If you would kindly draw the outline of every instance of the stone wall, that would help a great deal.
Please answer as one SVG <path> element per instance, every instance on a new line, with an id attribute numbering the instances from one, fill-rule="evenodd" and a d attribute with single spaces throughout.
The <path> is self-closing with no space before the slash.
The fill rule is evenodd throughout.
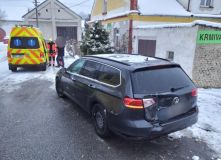
<path id="1" fill-rule="evenodd" d="M 193 66 L 193 79 L 195 83 L 196 83 L 198 87 L 203 87 L 208 88 L 206 87 L 220 88 L 221 86 L 221 44 L 197 44 L 196 49 Z M 217 29 L 212 28 L 208 27 L 205 27 L 199 26 L 199 30 L 219 30 Z"/>

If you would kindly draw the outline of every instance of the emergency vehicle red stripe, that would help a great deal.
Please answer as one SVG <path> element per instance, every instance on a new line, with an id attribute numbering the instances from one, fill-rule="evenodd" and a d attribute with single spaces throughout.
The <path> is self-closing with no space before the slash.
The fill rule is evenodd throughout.
<path id="1" fill-rule="evenodd" d="M 18 65 L 21 61 L 23 59 L 19 59 L 14 63 Z"/>
<path id="2" fill-rule="evenodd" d="M 24 30 L 24 28 L 21 28 L 15 35 L 15 36 L 19 36 Z"/>
<path id="3" fill-rule="evenodd" d="M 24 30 L 29 34 L 29 36 L 35 37 L 34 36 L 28 29 L 27 29 Z"/>

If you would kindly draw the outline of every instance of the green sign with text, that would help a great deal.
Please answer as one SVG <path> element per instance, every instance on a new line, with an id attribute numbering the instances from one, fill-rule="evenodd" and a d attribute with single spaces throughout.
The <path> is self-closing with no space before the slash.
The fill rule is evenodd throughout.
<path id="1" fill-rule="evenodd" d="M 197 39 L 197 43 L 200 44 L 221 44 L 221 31 L 217 31 L 205 30 L 200 30 L 202 31 L 198 31 Z"/>

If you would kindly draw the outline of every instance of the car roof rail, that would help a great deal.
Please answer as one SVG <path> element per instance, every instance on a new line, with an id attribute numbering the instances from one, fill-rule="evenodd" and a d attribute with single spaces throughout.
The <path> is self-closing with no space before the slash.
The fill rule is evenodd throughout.
<path id="1" fill-rule="evenodd" d="M 92 56 L 88 55 L 83 57 L 88 57 L 101 59 L 110 61 L 114 62 L 128 66 L 132 66 L 128 63 L 127 63 L 120 61 L 114 60 L 110 58 L 106 58 L 97 56 Z"/>

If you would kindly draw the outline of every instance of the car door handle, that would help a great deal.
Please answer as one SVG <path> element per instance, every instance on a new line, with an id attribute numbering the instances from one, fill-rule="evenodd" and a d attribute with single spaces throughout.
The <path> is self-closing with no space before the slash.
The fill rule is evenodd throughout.
<path id="1" fill-rule="evenodd" d="M 87 85 L 91 88 L 96 88 L 95 85 L 91 84 Z"/>
<path id="2" fill-rule="evenodd" d="M 73 81 L 77 81 L 76 80 L 74 76 L 71 76 L 71 80 Z"/>

